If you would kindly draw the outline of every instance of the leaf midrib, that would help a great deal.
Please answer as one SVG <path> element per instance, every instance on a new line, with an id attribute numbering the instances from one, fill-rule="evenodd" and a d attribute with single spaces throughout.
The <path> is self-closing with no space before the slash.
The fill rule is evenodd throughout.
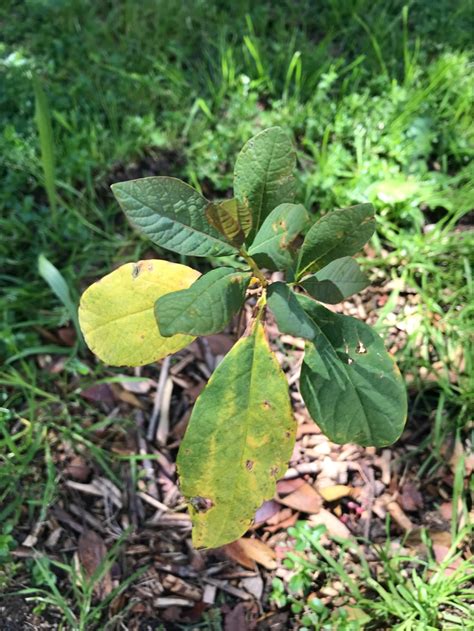
<path id="1" fill-rule="evenodd" d="M 161 213 L 154 209 L 149 205 L 129 192 L 125 192 L 129 197 L 135 201 L 141 204 L 143 208 L 146 208 L 160 217 L 158 218 L 163 218 L 171 220 L 175 223 L 196 234 L 209 240 L 214 241 L 221 245 L 224 245 L 237 252 L 236 248 L 226 241 L 220 239 L 211 234 L 205 232 L 178 220 L 175 215 L 173 216 L 169 216 L 164 213 Z M 132 218 L 129 210 L 125 209 L 126 214 Z M 136 224 L 136 219 L 132 219 Z"/>

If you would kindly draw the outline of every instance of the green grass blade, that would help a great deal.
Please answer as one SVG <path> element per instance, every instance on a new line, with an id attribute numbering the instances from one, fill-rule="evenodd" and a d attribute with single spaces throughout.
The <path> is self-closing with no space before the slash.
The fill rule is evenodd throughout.
<path id="1" fill-rule="evenodd" d="M 68 286 L 63 276 L 59 271 L 44 255 L 40 254 L 38 258 L 38 270 L 40 275 L 47 283 L 66 309 L 74 325 L 80 343 L 82 343 L 82 334 L 79 326 L 78 317 L 77 306 L 72 299 Z"/>
<path id="2" fill-rule="evenodd" d="M 41 155 L 41 164 L 43 172 L 45 187 L 53 221 L 56 221 L 57 211 L 57 195 L 55 177 L 54 139 L 53 135 L 50 110 L 46 95 L 38 78 L 33 75 L 33 85 L 35 96 L 35 119 L 39 136 Z"/>

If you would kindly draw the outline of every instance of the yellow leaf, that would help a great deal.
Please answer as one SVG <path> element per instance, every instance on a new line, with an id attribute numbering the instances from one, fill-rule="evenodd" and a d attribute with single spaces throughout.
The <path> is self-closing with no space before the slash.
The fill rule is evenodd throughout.
<path id="1" fill-rule="evenodd" d="M 82 295 L 79 308 L 79 319 L 81 328 L 88 347 L 103 361 L 114 366 L 141 366 L 158 360 L 187 346 L 195 337 L 184 335 L 176 335 L 165 338 L 160 335 L 154 314 L 154 304 L 159 297 L 171 292 L 187 288 L 200 276 L 198 272 L 186 266 L 161 260 L 146 260 L 135 263 L 128 263 L 120 267 L 89 287 Z"/>
<path id="2" fill-rule="evenodd" d="M 334 485 L 319 489 L 318 488 L 319 493 L 325 501 L 330 502 L 334 502 L 343 498 L 344 497 L 352 495 L 353 491 L 351 487 L 344 485 Z"/>

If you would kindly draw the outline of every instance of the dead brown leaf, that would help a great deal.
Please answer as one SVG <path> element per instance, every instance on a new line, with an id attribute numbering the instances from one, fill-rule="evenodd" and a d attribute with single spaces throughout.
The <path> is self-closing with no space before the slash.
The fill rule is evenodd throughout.
<path id="1" fill-rule="evenodd" d="M 258 508 L 255 514 L 254 519 L 254 527 L 262 524 L 275 515 L 280 509 L 280 505 L 273 500 L 267 500 Z"/>
<path id="2" fill-rule="evenodd" d="M 78 545 L 78 557 L 86 576 L 90 579 L 98 569 L 106 557 L 107 549 L 103 539 L 95 531 L 85 528 L 79 538 Z M 108 570 L 94 586 L 94 591 L 97 597 L 101 600 L 111 593 L 112 589 L 112 580 L 110 572 Z"/>
<path id="3" fill-rule="evenodd" d="M 92 472 L 90 468 L 82 456 L 76 455 L 70 461 L 65 468 L 65 475 L 81 482 L 86 482 Z"/>
<path id="4" fill-rule="evenodd" d="M 224 631 L 253 631 L 257 629 L 258 621 L 258 605 L 254 602 L 251 603 L 247 602 L 242 602 L 237 605 L 225 615 Z"/>
<path id="5" fill-rule="evenodd" d="M 410 512 L 414 512 L 418 510 L 423 508 L 423 498 L 421 494 L 413 482 L 408 481 L 403 484 L 400 495 L 398 499 L 399 503 L 404 511 Z"/>
<path id="6" fill-rule="evenodd" d="M 242 538 L 223 547 L 223 549 L 226 555 L 244 567 L 251 570 L 255 569 L 255 562 L 263 566 L 267 569 L 271 570 L 276 568 L 275 555 L 274 551 L 267 545 L 263 542 L 257 539 L 249 538 Z"/>
<path id="7" fill-rule="evenodd" d="M 322 505 L 323 501 L 319 494 L 311 485 L 305 482 L 295 490 L 283 498 L 278 499 L 279 502 L 295 510 L 311 514 L 316 513 L 319 511 Z"/>
<path id="8" fill-rule="evenodd" d="M 93 385 L 85 389 L 80 391 L 80 396 L 89 401 L 107 403 L 105 404 L 113 405 L 115 402 L 115 398 L 114 393 L 112 389 L 109 384 L 102 383 Z"/>
<path id="9" fill-rule="evenodd" d="M 288 479 L 290 480 L 282 479 L 277 482 L 277 492 L 279 496 L 283 496 L 293 492 L 305 484 L 304 480 L 300 478 Z"/>
<path id="10" fill-rule="evenodd" d="M 315 525 L 325 525 L 329 533 L 329 534 L 343 538 L 348 538 L 352 535 L 350 531 L 333 513 L 323 508 L 318 511 L 319 512 L 310 516 L 308 520 Z"/>

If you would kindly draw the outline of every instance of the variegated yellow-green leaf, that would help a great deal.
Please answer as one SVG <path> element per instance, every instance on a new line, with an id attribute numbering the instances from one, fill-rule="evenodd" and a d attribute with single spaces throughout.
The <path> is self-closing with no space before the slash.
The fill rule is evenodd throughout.
<path id="1" fill-rule="evenodd" d="M 146 260 L 125 264 L 92 285 L 82 294 L 79 310 L 79 323 L 88 347 L 103 361 L 114 366 L 140 366 L 156 361 L 185 347 L 195 338 L 191 336 L 179 335 L 166 338 L 160 335 L 154 314 L 154 304 L 158 298 L 179 288 L 184 289 L 190 286 L 199 276 L 198 272 L 186 266 L 161 260 Z"/>
<path id="2" fill-rule="evenodd" d="M 206 209 L 206 216 L 210 224 L 217 230 L 226 237 L 226 238 L 232 245 L 239 246 L 243 244 L 252 226 L 252 218 L 248 205 L 234 198 L 219 202 L 211 203 Z"/>
<path id="3" fill-rule="evenodd" d="M 181 490 L 189 503 L 193 524 L 193 542 L 196 547 L 216 548 L 243 536 L 250 525 L 255 512 L 264 500 L 271 498 L 275 491 L 275 482 L 282 474 L 292 453 L 295 437 L 295 425 L 291 410 L 287 381 L 268 345 L 262 325 L 258 322 L 251 335 L 239 340 L 217 368 L 195 405 L 187 431 L 181 445 L 178 457 Z"/>

